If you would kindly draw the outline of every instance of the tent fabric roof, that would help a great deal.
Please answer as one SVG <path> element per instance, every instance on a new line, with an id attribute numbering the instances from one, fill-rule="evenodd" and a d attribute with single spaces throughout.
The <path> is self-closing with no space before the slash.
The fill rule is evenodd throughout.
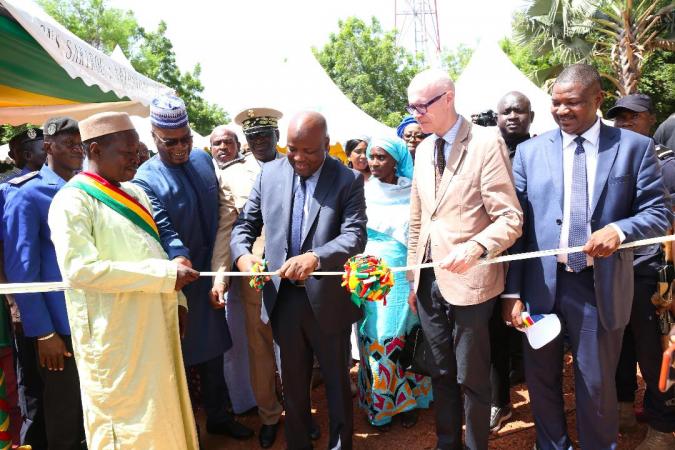
<path id="1" fill-rule="evenodd" d="M 88 86 L 80 79 L 72 79 L 59 64 L 55 62 L 35 39 L 17 23 L 6 17 L 0 16 L 0 40 L 3 44 L 0 50 L 0 86 L 4 85 L 24 92 L 82 103 L 87 102 L 109 102 L 122 100 L 112 92 L 105 93 L 96 86 Z M 22 106 L 22 105 L 3 102 L 0 106 Z"/>
<path id="2" fill-rule="evenodd" d="M 533 134 L 539 134 L 557 127 L 551 115 L 550 110 L 551 99 L 549 94 L 543 91 L 521 72 L 501 49 L 496 42 L 483 39 L 475 51 L 470 61 L 456 82 L 456 109 L 463 115 L 468 118 L 473 114 L 489 109 L 496 110 L 497 104 L 501 97 L 511 91 L 519 91 L 529 98 L 535 115 L 529 131 Z"/>
<path id="3" fill-rule="evenodd" d="M 287 51 L 285 57 L 271 58 L 256 58 L 237 81 L 237 93 L 246 93 L 239 98 L 233 98 L 228 111 L 232 117 L 246 108 L 259 107 L 268 107 L 277 109 L 285 115 L 279 122 L 280 138 L 279 146 L 286 146 L 286 132 L 290 118 L 297 112 L 305 110 L 318 111 L 326 117 L 331 143 L 342 142 L 361 135 L 378 136 L 395 136 L 395 130 L 378 121 L 363 111 L 350 100 L 332 80 L 314 56 L 309 47 L 295 47 L 294 50 Z"/>
<path id="4" fill-rule="evenodd" d="M 80 78 L 88 86 L 96 85 L 104 92 L 111 92 L 120 99 L 127 97 L 132 100 L 138 101 L 147 106 L 154 98 L 163 93 L 172 91 L 171 89 L 146 77 L 119 63 L 87 43 L 73 34 L 48 15 L 39 7 L 31 2 L 12 0 L 0 0 L 0 4 L 24 30 L 30 34 L 57 64 L 61 66 L 72 79 Z"/>
<path id="5" fill-rule="evenodd" d="M 116 102 L 92 103 L 73 104 L 17 107 L 0 108 L 0 124 L 19 125 L 26 123 L 38 125 L 42 125 L 48 118 L 58 116 L 68 116 L 77 120 L 81 120 L 100 112 L 126 112 L 131 115 L 148 116 L 148 107 L 139 102 L 131 101 L 120 101 Z"/>
<path id="6" fill-rule="evenodd" d="M 101 111 L 123 111 L 131 114 L 147 116 L 149 103 L 155 97 L 173 90 L 134 71 L 130 65 L 118 62 L 81 40 L 55 21 L 37 6 L 31 2 L 15 0 L 0 0 L 0 94 L 0 122 L 15 125 L 26 123 L 40 124 L 52 115 L 68 115 L 79 120 Z"/>

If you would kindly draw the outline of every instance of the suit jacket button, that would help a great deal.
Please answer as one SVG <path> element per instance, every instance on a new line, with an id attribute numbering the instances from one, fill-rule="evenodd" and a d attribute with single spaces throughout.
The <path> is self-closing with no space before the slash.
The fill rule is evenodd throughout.
<path id="1" fill-rule="evenodd" d="M 556 219 L 556 224 L 558 225 L 562 225 L 562 220 L 560 219 Z"/>

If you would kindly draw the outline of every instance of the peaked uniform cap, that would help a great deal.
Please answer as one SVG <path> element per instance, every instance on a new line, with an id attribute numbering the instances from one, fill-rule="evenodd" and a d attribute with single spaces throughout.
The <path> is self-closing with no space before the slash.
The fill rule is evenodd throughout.
<path id="1" fill-rule="evenodd" d="M 244 133 L 249 133 L 271 128 L 276 130 L 278 127 L 278 121 L 284 116 L 281 112 L 275 109 L 269 108 L 247 108 L 236 115 L 234 119 L 235 123 L 241 126 Z"/>

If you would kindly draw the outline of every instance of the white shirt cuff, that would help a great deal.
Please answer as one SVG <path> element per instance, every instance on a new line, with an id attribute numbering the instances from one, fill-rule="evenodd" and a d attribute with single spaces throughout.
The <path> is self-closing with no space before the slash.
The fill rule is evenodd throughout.
<path id="1" fill-rule="evenodd" d="M 611 227 L 619 234 L 620 243 L 622 243 L 625 241 L 626 237 L 622 230 L 621 230 L 619 226 L 614 223 L 611 223 L 607 225 Z"/>
<path id="2" fill-rule="evenodd" d="M 514 293 L 510 294 L 503 294 L 499 297 L 502 298 L 514 298 L 519 299 L 521 298 L 519 293 Z"/>

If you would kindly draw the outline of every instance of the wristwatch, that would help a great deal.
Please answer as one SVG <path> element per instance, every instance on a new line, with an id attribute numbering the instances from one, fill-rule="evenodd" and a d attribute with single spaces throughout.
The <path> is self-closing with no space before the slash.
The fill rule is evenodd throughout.
<path id="1" fill-rule="evenodd" d="M 317 270 L 320 269 L 321 264 L 319 256 L 312 250 L 310 250 L 306 252 L 311 254 L 315 257 L 317 261 L 317 265 L 316 268 Z"/>

